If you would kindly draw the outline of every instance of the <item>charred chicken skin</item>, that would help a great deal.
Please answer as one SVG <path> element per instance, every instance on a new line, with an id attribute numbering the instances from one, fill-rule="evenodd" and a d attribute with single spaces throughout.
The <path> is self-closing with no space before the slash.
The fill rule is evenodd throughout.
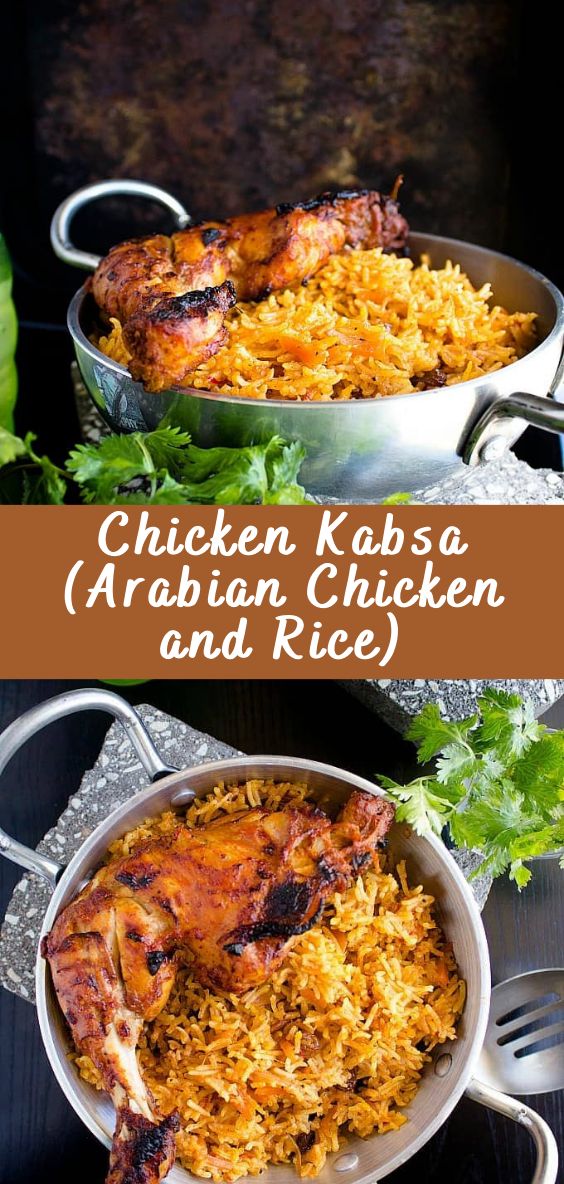
<path id="1" fill-rule="evenodd" d="M 383 843 L 394 817 L 394 807 L 383 799 L 355 791 L 334 823 L 318 808 L 306 804 L 270 812 L 261 807 L 193 829 L 183 824 L 170 834 L 146 841 L 131 854 L 105 865 L 59 917 L 43 941 L 42 954 L 49 962 L 57 997 L 78 1050 L 91 1058 L 115 1104 L 117 1116 L 107 1184 L 154 1184 L 165 1177 L 174 1162 L 176 1115 L 159 1116 L 139 1071 L 136 1048 L 143 1023 L 156 1017 L 168 1001 L 179 962 L 188 963 L 194 976 L 208 987 L 238 993 L 266 981 L 282 962 L 294 936 L 305 932 L 320 919 L 327 896 L 347 888 L 358 870 Z"/>
<path id="2" fill-rule="evenodd" d="M 125 242 L 113 248 L 98 266 L 91 284 L 97 305 L 108 316 L 121 320 L 125 342 L 131 354 L 130 372 L 152 392 L 182 385 L 187 376 L 225 343 L 228 334 L 223 321 L 237 300 L 258 300 L 270 293 L 307 280 L 333 254 L 347 245 L 351 247 L 398 249 L 404 247 L 409 229 L 393 197 L 367 190 L 323 194 L 309 202 L 278 207 L 220 222 L 204 222 L 170 236 L 156 235 Z"/>

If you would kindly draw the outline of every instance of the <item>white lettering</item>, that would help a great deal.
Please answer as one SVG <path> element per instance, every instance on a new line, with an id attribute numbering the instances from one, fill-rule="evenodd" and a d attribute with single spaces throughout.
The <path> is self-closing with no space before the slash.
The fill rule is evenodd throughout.
<path id="1" fill-rule="evenodd" d="M 447 555 L 462 555 L 468 550 L 468 544 L 461 542 L 461 533 L 458 527 L 454 526 L 449 526 L 442 532 L 439 542 L 439 549 L 442 554 Z"/>
<path id="2" fill-rule="evenodd" d="M 180 647 L 181 635 L 178 631 L 173 629 L 168 631 L 163 637 L 160 647 L 160 655 L 164 660 L 181 659 L 187 657 L 189 652 L 187 647 Z"/>
<path id="3" fill-rule="evenodd" d="M 86 608 L 91 608 L 100 596 L 105 600 L 108 606 L 112 608 L 116 607 L 114 593 L 115 564 L 107 562 L 104 566 L 94 586 L 88 589 L 89 594 L 86 604 Z"/>
<path id="4" fill-rule="evenodd" d="M 140 577 L 136 578 L 128 578 L 126 582 L 124 595 L 123 598 L 123 607 L 127 608 L 131 606 L 134 592 L 137 587 L 145 583 L 144 577 Z"/>
<path id="5" fill-rule="evenodd" d="M 327 608 L 331 607 L 337 603 L 338 597 L 334 594 L 330 595 L 325 601 L 318 599 L 317 594 L 317 584 L 322 575 L 326 575 L 328 579 L 334 579 L 338 574 L 338 570 L 335 564 L 329 563 L 324 563 L 316 568 L 308 580 L 306 592 L 308 600 L 314 607 Z"/>
<path id="6" fill-rule="evenodd" d="M 336 555 L 343 555 L 344 551 L 338 548 L 335 543 L 333 537 L 335 530 L 347 520 L 348 516 L 347 510 L 342 512 L 332 521 L 332 510 L 325 510 L 323 514 L 318 536 L 316 547 L 316 555 L 321 557 L 324 553 L 326 548 Z"/>
<path id="7" fill-rule="evenodd" d="M 415 530 L 413 536 L 416 542 L 411 545 L 411 551 L 413 554 L 420 555 L 428 554 L 432 549 L 432 541 L 428 536 L 431 532 L 432 527 L 422 527 Z M 416 543 L 422 544 L 417 547 Z"/>
<path id="8" fill-rule="evenodd" d="M 498 588 L 497 580 L 491 578 L 483 579 L 477 579 L 474 594 L 471 602 L 475 605 L 480 605 L 484 593 L 487 589 L 486 603 L 491 607 L 497 608 L 505 602 L 505 597 L 502 595 L 496 596 Z"/>
<path id="9" fill-rule="evenodd" d="M 303 633 L 304 627 L 303 621 L 300 617 L 290 614 L 275 617 L 278 624 L 273 650 L 273 659 L 276 661 L 280 659 L 282 653 L 286 654 L 290 657 L 297 660 L 301 660 L 303 656 L 292 649 L 289 642 Z"/>
<path id="10" fill-rule="evenodd" d="M 129 549 L 129 544 L 124 543 L 116 549 L 112 550 L 109 545 L 107 539 L 109 529 L 114 523 L 122 526 L 126 526 L 129 520 L 126 512 L 121 510 L 116 510 L 107 516 L 102 523 L 98 536 L 98 545 L 101 551 L 108 556 L 117 557 L 126 553 Z"/>

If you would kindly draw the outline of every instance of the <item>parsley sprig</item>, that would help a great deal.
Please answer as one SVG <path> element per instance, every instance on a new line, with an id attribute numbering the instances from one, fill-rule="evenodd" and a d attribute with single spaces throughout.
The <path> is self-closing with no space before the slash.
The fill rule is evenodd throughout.
<path id="1" fill-rule="evenodd" d="M 61 505 L 74 496 L 89 504 L 173 505 L 178 504 L 309 504 L 311 500 L 298 482 L 299 471 L 305 455 L 305 448 L 298 442 L 289 444 L 277 436 L 264 443 L 237 448 L 200 448 L 191 443 L 189 435 L 174 427 L 167 426 L 148 433 L 104 436 L 97 444 L 81 444 L 72 450 L 64 466 L 60 467 L 34 450 L 35 436 L 30 432 L 23 440 L 0 427 L 0 503 L 49 504 Z"/>
<path id="2" fill-rule="evenodd" d="M 435 760 L 435 770 L 403 785 L 380 775 L 377 781 L 397 803 L 397 820 L 407 822 L 420 834 L 441 834 L 445 828 L 455 846 L 474 849 L 484 856 L 478 872 L 497 876 L 507 871 L 520 889 L 530 881 L 531 871 L 527 864 L 532 857 L 564 849 L 564 732 L 550 732 L 535 720 L 532 704 L 496 688 L 487 689 L 478 701 L 477 713 L 461 721 L 445 721 L 436 704 L 428 704 L 411 725 L 407 735 L 417 746 L 419 764 Z"/>

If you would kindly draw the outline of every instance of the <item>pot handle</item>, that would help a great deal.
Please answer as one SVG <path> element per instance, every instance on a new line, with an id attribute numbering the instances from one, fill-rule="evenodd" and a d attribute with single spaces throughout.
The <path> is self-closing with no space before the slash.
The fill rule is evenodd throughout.
<path id="1" fill-rule="evenodd" d="M 505 1094 L 473 1078 L 465 1092 L 466 1096 L 486 1107 L 508 1117 L 526 1128 L 534 1140 L 537 1153 L 535 1169 L 531 1184 L 555 1184 L 558 1174 L 558 1147 L 553 1132 L 541 1116 L 524 1103 Z"/>
<path id="2" fill-rule="evenodd" d="M 100 261 L 100 256 L 75 248 L 70 237 L 70 226 L 76 212 L 86 204 L 103 197 L 128 195 L 145 197 L 164 206 L 173 214 L 178 229 L 184 229 L 191 221 L 190 216 L 182 204 L 165 190 L 153 184 L 131 179 L 98 181 L 74 192 L 59 205 L 52 218 L 50 232 L 51 244 L 56 255 L 64 262 L 87 271 L 94 271 Z"/>
<path id="3" fill-rule="evenodd" d="M 118 695 L 105 689 L 85 688 L 71 691 L 50 699 L 32 708 L 9 725 L 0 736 L 0 775 L 14 755 L 30 738 L 47 725 L 65 716 L 89 709 L 106 711 L 121 723 L 145 771 L 152 782 L 176 771 L 174 767 L 166 765 L 159 755 L 138 712 Z M 23 867 L 42 876 L 54 889 L 64 867 L 51 858 L 14 840 L 0 828 L 0 854 Z"/>
<path id="4" fill-rule="evenodd" d="M 520 392 L 496 400 L 485 411 L 474 426 L 466 443 L 463 456 L 464 461 L 471 466 L 475 466 L 482 461 L 498 459 L 511 447 L 511 440 L 504 436 L 500 430 L 502 422 L 509 418 L 522 418 L 529 424 L 554 433 L 564 433 L 564 406 L 551 398 Z"/>

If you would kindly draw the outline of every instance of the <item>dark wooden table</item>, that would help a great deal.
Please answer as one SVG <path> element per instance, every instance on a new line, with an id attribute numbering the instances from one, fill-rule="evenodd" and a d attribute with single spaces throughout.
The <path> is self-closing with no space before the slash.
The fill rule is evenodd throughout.
<path id="1" fill-rule="evenodd" d="M 327 760 L 368 776 L 375 772 L 410 773 L 412 749 L 334 683 L 155 682 L 125 691 L 131 702 L 148 701 L 246 751 L 277 752 Z M 0 992 L 0 1181 L 4 1184 L 103 1184 L 107 1154 L 79 1122 L 56 1084 L 45 1058 L 33 1007 L 6 992 Z M 24 842 L 35 844 L 54 821 L 78 785 L 84 769 L 95 761 L 108 722 L 102 715 L 70 717 L 40 734 L 20 753 L 3 776 L 0 791 L 0 823 Z M 513 1124 L 463 1100 L 445 1126 L 419 1154 L 393 1176 L 394 1184 L 453 1184 L 528 1184 L 533 1174 L 533 1158 L 528 1137 Z M 564 963 L 564 879 L 554 860 L 537 865 L 533 883 L 521 896 L 506 882 L 496 883 L 483 914 L 490 943 L 494 981 L 527 969 Z M 32 682 L 0 682 L 0 729 L 35 703 L 80 683 Z M 564 1097 L 563 1093 L 529 1099 L 550 1123 L 564 1151 Z M 0 909 L 2 913 L 19 874 L 17 868 L 0 859 Z M 549 722 L 564 725 L 564 708 L 557 704 Z"/>

